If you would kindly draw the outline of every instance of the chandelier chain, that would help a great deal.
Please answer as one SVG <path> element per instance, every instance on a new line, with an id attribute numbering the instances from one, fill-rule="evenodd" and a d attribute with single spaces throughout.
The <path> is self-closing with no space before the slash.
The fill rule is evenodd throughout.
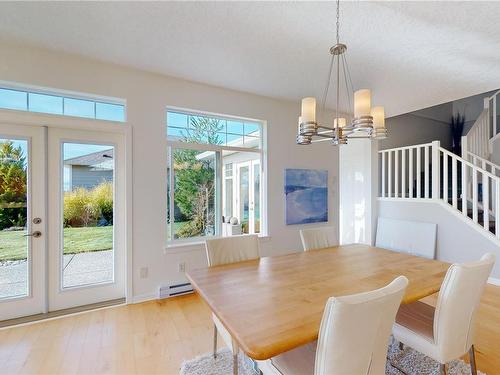
<path id="1" fill-rule="evenodd" d="M 337 5 L 336 22 L 336 36 L 337 44 L 339 44 L 340 39 L 339 34 L 340 22 L 339 24 L 340 10 L 340 0 L 337 0 Z"/>

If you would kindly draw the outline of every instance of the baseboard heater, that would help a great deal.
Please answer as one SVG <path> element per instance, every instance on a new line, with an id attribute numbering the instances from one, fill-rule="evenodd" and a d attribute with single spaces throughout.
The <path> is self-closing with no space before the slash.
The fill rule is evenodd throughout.
<path id="1" fill-rule="evenodd" d="M 164 286 L 160 286 L 158 292 L 158 299 L 162 299 L 192 293 L 194 292 L 192 285 L 189 283 L 180 283 L 178 284 L 168 285 Z"/>

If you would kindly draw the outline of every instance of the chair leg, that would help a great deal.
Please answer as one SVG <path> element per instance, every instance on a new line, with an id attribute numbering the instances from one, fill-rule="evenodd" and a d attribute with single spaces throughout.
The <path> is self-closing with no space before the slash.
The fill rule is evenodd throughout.
<path id="1" fill-rule="evenodd" d="M 232 344 L 233 362 L 233 375 L 238 375 L 238 358 L 239 348 L 237 342 L 234 340 L 232 340 Z"/>
<path id="2" fill-rule="evenodd" d="M 440 375 L 445 375 L 447 374 L 446 365 L 447 364 L 440 364 L 440 372 L 439 370 Z"/>
<path id="3" fill-rule="evenodd" d="M 237 352 L 233 354 L 233 375 L 238 375 L 238 354 Z"/>
<path id="4" fill-rule="evenodd" d="M 218 332 L 216 324 L 214 322 L 214 327 L 213 344 L 213 358 L 215 359 L 217 355 L 217 338 Z"/>
<path id="5" fill-rule="evenodd" d="M 474 345 L 472 345 L 469 351 L 469 355 L 471 370 L 471 375 L 477 375 L 477 370 L 475 356 L 475 352 Z"/>

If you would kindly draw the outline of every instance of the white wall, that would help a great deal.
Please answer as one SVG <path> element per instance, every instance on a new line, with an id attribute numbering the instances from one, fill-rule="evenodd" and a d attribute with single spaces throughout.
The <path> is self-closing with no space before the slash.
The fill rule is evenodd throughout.
<path id="1" fill-rule="evenodd" d="M 442 147 L 451 148 L 451 132 L 448 124 L 441 121 L 419 116 L 410 113 L 404 115 L 388 118 L 386 124 L 388 131 L 388 138 L 380 141 L 379 146 L 380 150 L 432 142 L 439 139 Z"/>
<path id="2" fill-rule="evenodd" d="M 177 262 L 186 262 L 187 269 L 206 266 L 205 257 L 200 245 L 165 250 L 166 240 L 166 167 L 165 106 L 174 106 L 202 111 L 239 116 L 267 121 L 268 163 L 268 224 L 270 238 L 262 242 L 263 255 L 276 255 L 300 249 L 299 226 L 284 226 L 284 169 L 293 167 L 325 169 L 329 170 L 329 217 L 332 224 L 336 224 L 338 216 L 337 176 L 338 172 L 338 149 L 327 142 L 307 147 L 295 145 L 295 140 L 300 103 L 282 101 L 126 68 L 60 53 L 1 42 L 0 80 L 10 81 L 100 95 L 123 98 L 127 99 L 127 116 L 133 130 L 133 293 L 136 299 L 152 297 L 159 284 L 184 280 L 184 274 L 177 271 Z M 140 267 L 149 267 L 149 276 L 145 279 L 138 278 Z M 176 52 L 165 50 L 166 54 Z"/>
<path id="3" fill-rule="evenodd" d="M 386 201 L 379 201 L 379 216 L 396 219 L 434 223 L 438 224 L 437 233 L 437 259 L 448 262 L 463 262 L 477 260 L 488 251 L 496 254 L 497 260 L 491 276 L 495 278 L 500 278 L 500 247 L 493 241 L 485 237 L 438 203 L 430 202 Z"/>

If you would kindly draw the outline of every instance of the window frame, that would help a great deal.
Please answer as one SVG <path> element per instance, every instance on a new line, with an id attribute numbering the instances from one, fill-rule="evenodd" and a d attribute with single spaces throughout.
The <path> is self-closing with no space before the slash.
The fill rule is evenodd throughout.
<path id="1" fill-rule="evenodd" d="M 261 225 L 259 237 L 268 237 L 267 216 L 267 162 L 266 141 L 267 125 L 266 121 L 262 120 L 218 114 L 168 106 L 165 111 L 167 163 L 167 176 L 169 188 L 167 191 L 168 202 L 166 216 L 167 244 L 167 248 L 182 245 L 196 244 L 204 241 L 208 238 L 218 238 L 222 237 L 223 194 L 223 185 L 226 179 L 223 163 L 223 152 L 228 151 L 250 153 L 259 155 L 260 175 L 260 217 Z M 216 156 L 215 177 L 215 203 L 216 207 L 215 212 L 215 235 L 211 236 L 199 236 L 180 239 L 174 239 L 173 229 L 175 221 L 172 214 L 174 211 L 174 190 L 175 173 L 172 163 L 173 151 L 176 149 L 189 149 L 199 151 L 209 151 L 214 152 Z M 256 123 L 260 125 L 259 149 L 242 147 L 202 143 L 191 143 L 180 141 L 168 140 L 168 112 L 172 112 L 184 114 L 190 116 L 196 116 L 214 118 L 222 120 L 248 122 Z M 234 174 L 234 162 L 233 165 L 233 182 L 236 181 Z M 233 188 L 233 200 L 235 195 L 234 186 Z M 170 216 L 171 223 L 167 222 Z"/>

